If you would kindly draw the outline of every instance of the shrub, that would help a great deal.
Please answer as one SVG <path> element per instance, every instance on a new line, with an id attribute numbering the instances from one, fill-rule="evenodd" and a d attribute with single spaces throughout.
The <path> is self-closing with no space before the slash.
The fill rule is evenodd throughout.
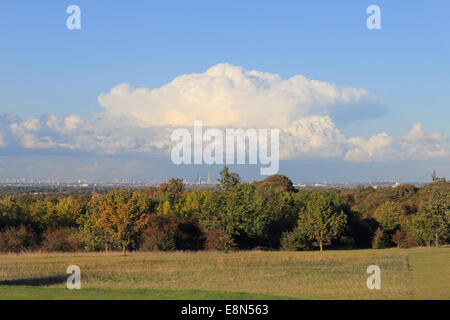
<path id="1" fill-rule="evenodd" d="M 203 250 L 205 243 L 205 238 L 203 233 L 200 228 L 199 223 L 196 217 L 192 217 L 181 223 L 179 223 L 175 237 L 176 246 L 178 250 Z"/>
<path id="2" fill-rule="evenodd" d="M 184 250 L 199 250 L 203 249 L 205 240 L 197 219 L 195 216 L 189 218 L 184 221 L 179 222 L 175 216 L 171 215 L 152 215 L 147 218 L 146 225 L 146 229 L 141 238 L 140 245 L 140 249 L 144 251 L 161 251 Z"/>
<path id="3" fill-rule="evenodd" d="M 209 232 L 207 235 L 205 243 L 205 246 L 207 250 L 227 251 L 236 249 L 236 245 L 232 236 L 228 235 L 225 234 L 223 230 L 219 229 Z"/>
<path id="4" fill-rule="evenodd" d="M 16 253 L 31 250 L 36 247 L 36 238 L 32 231 L 30 231 L 26 226 L 22 226 L 18 227 L 12 227 L 8 228 L 2 232 L 0 232 L 0 252 L 14 252 Z"/>
<path id="5" fill-rule="evenodd" d="M 388 238 L 384 232 L 381 228 L 380 229 L 379 227 L 375 233 L 372 243 L 372 248 L 376 249 L 380 249 L 389 247 L 389 243 Z"/>
<path id="6" fill-rule="evenodd" d="M 397 230 L 395 234 L 392 237 L 393 242 L 398 245 L 396 246 L 399 248 L 409 248 L 418 246 L 416 238 L 413 235 L 403 231 L 399 230 Z"/>
<path id="7" fill-rule="evenodd" d="M 178 223 L 174 217 L 168 216 L 153 215 L 148 218 L 147 223 L 147 227 L 141 239 L 140 249 L 144 251 L 169 251 L 176 250 L 176 236 L 178 227 Z"/>
<path id="8" fill-rule="evenodd" d="M 294 251 L 313 250 L 313 241 L 309 239 L 309 237 L 297 229 L 293 230 L 295 231 L 287 232 L 283 233 L 280 243 L 281 245 L 281 249 L 285 251 Z"/>
<path id="9" fill-rule="evenodd" d="M 349 225 L 347 229 L 343 235 L 348 236 L 354 239 L 354 243 L 355 247 L 360 248 L 370 248 L 374 234 L 373 230 L 377 230 L 378 224 L 373 218 L 373 224 L 377 226 L 372 229 L 370 222 L 370 218 L 363 219 L 358 213 L 353 211 L 349 208 Z"/>
<path id="10" fill-rule="evenodd" d="M 44 251 L 55 252 L 53 251 L 67 252 L 71 252 L 82 251 L 86 245 L 86 241 L 84 236 L 78 229 L 74 228 L 49 228 L 44 232 L 43 236 L 43 240 L 41 248 Z"/>
<path id="11" fill-rule="evenodd" d="M 356 248 L 355 243 L 356 243 L 355 239 L 351 236 L 347 235 L 342 235 L 336 242 L 335 240 L 336 246 L 337 247 L 343 249 L 347 249 L 347 250 L 351 249 Z"/>

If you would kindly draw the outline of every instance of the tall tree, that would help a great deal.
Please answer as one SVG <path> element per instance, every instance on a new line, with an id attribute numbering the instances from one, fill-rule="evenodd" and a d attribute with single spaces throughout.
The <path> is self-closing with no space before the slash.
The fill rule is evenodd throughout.
<path id="1" fill-rule="evenodd" d="M 427 199 L 423 201 L 416 216 L 413 221 L 413 229 L 415 234 L 418 239 L 423 241 L 430 245 L 431 241 L 435 242 L 436 247 L 439 247 L 440 239 L 444 239 L 450 234 L 450 195 L 439 190 L 435 190 Z"/>
<path id="2" fill-rule="evenodd" d="M 328 245 L 343 232 L 347 224 L 347 217 L 342 209 L 342 205 L 338 196 L 332 192 L 325 192 L 312 194 L 311 198 L 304 209 L 302 209 L 299 216 L 298 227 L 299 231 L 307 235 L 310 239 L 314 239 L 322 252 L 324 245 Z"/>
<path id="3" fill-rule="evenodd" d="M 159 186 L 160 192 L 166 195 L 168 199 L 171 204 L 172 205 L 179 201 L 179 200 L 182 196 L 185 190 L 185 185 L 182 179 L 175 178 L 171 178 L 166 182 L 163 183 Z"/>
<path id="4" fill-rule="evenodd" d="M 227 190 L 236 185 L 240 183 L 240 178 L 238 174 L 230 172 L 228 167 L 224 166 L 220 173 L 220 177 L 218 179 L 219 183 L 219 187 L 224 190 Z"/>

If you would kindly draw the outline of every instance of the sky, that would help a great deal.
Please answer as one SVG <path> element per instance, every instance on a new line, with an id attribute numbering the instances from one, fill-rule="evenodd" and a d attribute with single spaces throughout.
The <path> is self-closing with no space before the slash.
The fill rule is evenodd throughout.
<path id="1" fill-rule="evenodd" d="M 359 181 L 378 180 L 429 181 L 432 169 L 442 176 L 450 176 L 450 125 L 450 26 L 448 1 L 303 1 L 129 1 L 83 0 L 23 1 L 2 1 L 0 15 L 0 179 L 12 177 L 111 180 L 125 178 L 166 179 L 174 175 L 186 178 L 210 172 L 214 179 L 221 166 L 195 165 L 174 166 L 170 158 L 170 133 L 177 127 L 192 127 L 194 120 L 203 120 L 205 128 L 280 128 L 280 172 L 297 181 Z M 81 30 L 68 30 L 66 8 L 73 3 L 81 8 Z M 366 25 L 368 5 L 377 4 L 381 10 L 381 30 L 369 30 Z M 246 179 L 262 179 L 255 165 L 236 165 L 234 169 Z"/>

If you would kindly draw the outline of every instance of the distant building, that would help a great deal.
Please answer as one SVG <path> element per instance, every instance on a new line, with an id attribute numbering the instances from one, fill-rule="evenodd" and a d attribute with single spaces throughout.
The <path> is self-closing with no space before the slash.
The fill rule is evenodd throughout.
<path id="1" fill-rule="evenodd" d="M 93 191 L 91 197 L 90 201 L 95 201 L 99 198 L 100 198 L 101 195 L 97 192 Z"/>

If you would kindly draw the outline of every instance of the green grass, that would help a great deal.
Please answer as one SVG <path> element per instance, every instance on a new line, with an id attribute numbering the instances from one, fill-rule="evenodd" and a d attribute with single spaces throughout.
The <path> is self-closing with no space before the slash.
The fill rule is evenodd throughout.
<path id="1" fill-rule="evenodd" d="M 410 265 L 415 293 L 416 296 L 425 299 L 450 299 L 450 248 L 443 249 L 429 248 L 422 248 L 408 251 L 408 257 Z"/>
<path id="2" fill-rule="evenodd" d="M 0 299 L 207 299 L 235 299 L 240 300 L 265 299 L 450 299 L 450 248 L 418 248 L 403 250 L 396 249 L 311 252 L 258 252 L 218 253 L 203 252 L 195 253 L 141 253 L 124 256 L 99 254 L 32 254 L 0 256 Z M 82 273 L 82 290 L 65 289 L 67 276 L 66 267 L 73 264 L 78 265 Z M 373 263 L 381 267 L 381 290 L 369 290 L 366 286 L 366 268 Z"/>
<path id="3" fill-rule="evenodd" d="M 95 289 L 71 290 L 63 288 L 33 287 L 22 286 L 8 287 L 2 286 L 0 289 L 0 296 L 4 299 L 9 299 L 22 300 L 26 299 L 49 300 L 71 299 L 74 300 L 124 300 L 130 299 L 135 300 L 224 300 L 286 300 L 293 298 L 258 294 L 252 294 L 241 292 L 206 291 L 198 290 L 173 290 L 151 289 Z"/>

